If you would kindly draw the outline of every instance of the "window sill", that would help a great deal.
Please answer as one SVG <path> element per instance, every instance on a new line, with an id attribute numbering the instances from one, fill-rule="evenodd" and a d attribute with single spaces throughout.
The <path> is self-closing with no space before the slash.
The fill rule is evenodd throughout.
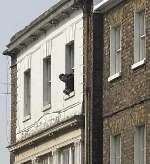
<path id="1" fill-rule="evenodd" d="M 31 115 L 27 115 L 29 116 L 25 116 L 23 119 L 23 122 L 26 122 L 31 119 Z"/>
<path id="2" fill-rule="evenodd" d="M 42 111 L 44 112 L 51 109 L 51 104 L 46 105 L 44 106 Z"/>
<path id="3" fill-rule="evenodd" d="M 113 75 L 108 78 L 108 82 L 110 82 L 120 77 L 121 76 L 121 72 L 119 72 Z"/>
<path id="4" fill-rule="evenodd" d="M 65 101 L 75 96 L 75 91 L 72 91 L 69 95 L 65 95 L 64 98 Z"/>
<path id="5" fill-rule="evenodd" d="M 145 64 L 146 59 L 144 57 L 144 59 L 136 63 L 131 66 L 131 70 L 132 68 L 133 70 Z"/>

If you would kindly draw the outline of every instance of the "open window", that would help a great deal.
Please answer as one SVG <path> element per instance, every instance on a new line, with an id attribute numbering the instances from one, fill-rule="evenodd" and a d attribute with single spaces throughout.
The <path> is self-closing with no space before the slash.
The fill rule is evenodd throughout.
<path id="1" fill-rule="evenodd" d="M 65 73 L 68 74 L 74 74 L 74 41 L 71 42 L 66 45 L 66 54 L 65 61 L 65 65 L 66 69 L 65 67 Z"/>
<path id="2" fill-rule="evenodd" d="M 59 78 L 61 78 L 59 79 L 65 83 L 65 88 L 64 92 L 63 90 L 64 94 L 68 95 L 72 92 L 74 91 L 74 41 L 72 41 L 66 45 L 65 63 L 65 74 L 60 74 Z"/>

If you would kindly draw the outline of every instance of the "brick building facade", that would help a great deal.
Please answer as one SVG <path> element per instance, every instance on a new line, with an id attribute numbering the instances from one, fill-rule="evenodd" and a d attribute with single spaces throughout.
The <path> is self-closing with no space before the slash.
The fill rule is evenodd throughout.
<path id="1" fill-rule="evenodd" d="M 121 164 L 150 163 L 149 154 L 149 136 L 150 132 L 149 125 L 150 92 L 150 54 L 149 56 L 150 48 L 150 1 L 146 0 L 128 0 L 126 1 L 115 1 L 118 3 L 113 5 L 114 1 L 110 1 L 105 5 L 101 5 L 97 11 L 103 14 L 103 35 L 104 33 L 103 42 L 104 46 L 103 61 L 103 163 L 106 164 L 110 163 L 113 164 Z M 113 61 L 113 43 L 117 44 L 117 40 L 113 39 L 114 35 L 117 35 L 117 28 L 119 27 L 119 36 L 114 36 L 119 38 L 119 47 L 116 51 L 116 57 Z M 143 35 L 142 37 L 139 31 L 139 41 L 143 36 L 145 42 L 140 48 L 141 40 L 136 44 L 137 40 L 136 36 L 138 32 L 137 29 L 143 31 Z M 112 64 L 116 64 L 114 60 L 121 65 L 118 71 L 113 74 L 111 72 L 113 68 Z M 144 55 L 144 56 L 136 62 L 135 59 L 140 52 L 142 46 Z M 143 19 L 143 24 L 136 17 L 141 15 L 144 14 L 139 19 Z M 117 55 L 121 57 L 117 61 Z M 114 29 L 115 34 L 113 32 Z"/>
<path id="2" fill-rule="evenodd" d="M 17 95 L 17 71 L 16 58 L 15 56 L 12 60 L 11 65 L 11 82 L 12 86 L 11 87 L 11 94 L 12 92 L 11 97 L 11 135 L 10 133 L 11 137 L 10 135 L 11 139 L 11 144 L 15 144 L 16 142 L 16 129 L 17 113 L 17 103 L 16 99 Z M 13 164 L 14 158 L 15 158 L 13 153 L 10 153 L 10 164 Z"/>

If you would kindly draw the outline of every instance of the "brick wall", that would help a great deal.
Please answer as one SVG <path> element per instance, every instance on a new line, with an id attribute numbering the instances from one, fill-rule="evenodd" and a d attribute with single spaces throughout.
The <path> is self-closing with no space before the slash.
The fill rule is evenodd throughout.
<path id="1" fill-rule="evenodd" d="M 135 6 L 132 0 L 131 0 L 127 2 L 129 3 L 122 4 L 113 9 L 107 13 L 105 14 L 104 23 L 104 64 L 105 62 L 104 69 L 104 114 L 107 114 L 113 112 L 118 111 L 138 101 L 139 101 L 146 96 L 145 90 L 146 86 L 146 65 L 143 66 L 138 69 L 134 70 L 131 69 L 131 65 L 133 64 L 134 56 L 134 38 L 133 40 L 134 32 L 134 16 Z M 109 73 L 109 69 L 110 61 L 109 63 L 110 55 L 110 26 L 112 26 L 119 23 L 120 25 L 121 23 L 122 32 L 122 36 L 121 43 L 122 41 L 121 50 L 121 62 L 122 66 L 121 71 L 121 77 L 111 82 L 108 82 Z"/>
<path id="2" fill-rule="evenodd" d="M 17 65 L 13 65 L 12 67 L 11 65 L 11 84 L 12 82 L 11 93 L 12 93 L 11 96 L 11 144 L 14 144 L 16 141 L 16 115 L 17 109 L 16 109 L 17 107 L 16 104 L 17 106 L 16 101 L 17 103 L 16 98 L 17 98 L 16 96 L 17 92 L 16 94 L 17 90 L 17 84 L 16 86 L 17 80 L 16 82 L 17 78 Z"/>
<path id="3" fill-rule="evenodd" d="M 148 135 L 150 135 L 150 123 L 149 119 L 150 97 L 150 6 L 150 1 L 146 0 L 127 0 L 110 10 L 104 14 L 104 59 L 103 82 L 103 115 L 104 119 L 103 124 L 104 127 L 103 132 L 103 150 L 103 163 L 108 164 L 110 161 L 110 136 L 112 135 L 121 134 L 121 138 L 122 164 L 134 164 L 134 134 L 136 126 L 146 124 L 147 146 L 150 142 Z M 134 56 L 134 11 L 141 9 L 145 9 L 146 13 L 146 63 L 142 66 L 134 70 L 131 69 L 131 65 L 133 64 Z M 110 74 L 109 68 L 110 66 L 110 25 L 121 24 L 122 36 L 121 43 L 122 41 L 121 50 L 121 77 L 110 82 L 108 82 L 108 78 Z M 149 145 L 146 149 L 147 155 L 147 163 L 149 163 L 150 159 L 147 154 L 150 153 Z"/>
<path id="4" fill-rule="evenodd" d="M 15 57 L 12 57 L 11 75 L 11 85 L 12 83 L 11 88 L 11 144 L 17 143 L 16 142 L 16 121 L 17 117 L 16 119 L 17 107 L 17 68 L 16 61 Z M 14 162 L 14 155 L 12 152 L 10 155 L 10 164 L 13 164 Z"/>

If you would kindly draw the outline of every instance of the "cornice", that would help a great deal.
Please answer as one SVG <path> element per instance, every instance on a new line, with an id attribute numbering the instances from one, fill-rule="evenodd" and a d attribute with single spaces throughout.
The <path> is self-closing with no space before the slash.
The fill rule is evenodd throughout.
<path id="1" fill-rule="evenodd" d="M 3 55 L 7 55 L 12 56 L 18 54 L 20 51 L 21 50 L 26 47 L 30 44 L 34 42 L 44 34 L 46 33 L 46 31 L 55 26 L 60 22 L 66 18 L 72 13 L 76 10 L 78 10 L 81 8 L 81 4 L 80 1 L 82 0 L 62 0 L 57 3 L 57 4 L 53 6 L 48 10 L 41 15 L 33 21 L 27 26 L 23 29 L 15 34 L 11 39 L 9 44 L 7 46 L 8 49 L 3 52 Z"/>
<path id="2" fill-rule="evenodd" d="M 64 134 L 68 132 L 79 128 L 83 128 L 84 126 L 84 116 L 82 115 L 78 116 L 75 116 L 67 120 L 56 125 L 41 132 L 37 134 L 16 143 L 9 146 L 8 147 L 8 148 L 10 151 L 15 153 L 24 149 L 31 147 L 35 145 L 37 145 L 43 142 L 44 141 L 49 140 L 62 134 Z"/>

